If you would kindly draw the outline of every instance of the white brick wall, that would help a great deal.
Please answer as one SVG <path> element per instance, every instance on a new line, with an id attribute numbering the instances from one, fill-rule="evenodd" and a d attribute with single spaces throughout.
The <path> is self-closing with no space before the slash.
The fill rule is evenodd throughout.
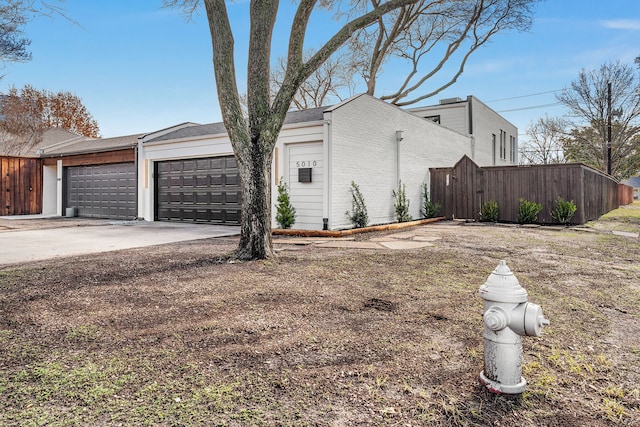
<path id="1" fill-rule="evenodd" d="M 397 189 L 397 165 L 396 130 L 403 130 L 403 139 L 400 143 L 400 178 L 406 186 L 406 193 L 410 201 L 410 213 L 415 219 L 420 218 L 421 194 L 422 183 L 428 181 L 429 168 L 451 166 L 465 154 L 470 155 L 471 139 L 369 96 L 360 96 L 333 108 L 330 115 L 330 210 L 329 225 L 331 229 L 352 228 L 345 212 L 351 211 L 351 196 L 349 190 L 352 180 L 359 185 L 365 199 L 371 224 L 387 223 L 395 220 L 392 190 Z"/>

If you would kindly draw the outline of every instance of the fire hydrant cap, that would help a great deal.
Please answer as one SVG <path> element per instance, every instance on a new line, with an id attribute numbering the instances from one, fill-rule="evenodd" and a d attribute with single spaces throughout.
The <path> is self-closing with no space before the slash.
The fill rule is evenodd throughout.
<path id="1" fill-rule="evenodd" d="M 499 264 L 496 268 L 489 276 L 486 282 L 479 288 L 479 296 L 488 301 L 511 303 L 519 303 L 528 301 L 528 292 L 520 285 L 518 280 L 506 264 L 506 260 L 501 260 Z"/>
<path id="2" fill-rule="evenodd" d="M 510 314 L 511 321 L 509 327 L 517 334 L 523 336 L 540 336 L 542 332 L 542 327 L 551 324 L 544 316 L 541 307 L 533 303 L 527 303 L 525 304 L 518 304 Z"/>

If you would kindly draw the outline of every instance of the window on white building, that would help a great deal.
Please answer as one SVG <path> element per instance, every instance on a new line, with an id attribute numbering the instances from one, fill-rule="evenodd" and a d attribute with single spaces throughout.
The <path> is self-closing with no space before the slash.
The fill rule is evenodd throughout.
<path id="1" fill-rule="evenodd" d="M 428 120 L 430 120 L 438 124 L 442 123 L 441 122 L 440 115 L 434 115 L 432 116 L 425 116 L 424 118 Z"/>
<path id="2" fill-rule="evenodd" d="M 496 165 L 496 147 L 497 149 L 496 142 L 496 135 L 494 134 L 492 134 L 492 165 Z"/>

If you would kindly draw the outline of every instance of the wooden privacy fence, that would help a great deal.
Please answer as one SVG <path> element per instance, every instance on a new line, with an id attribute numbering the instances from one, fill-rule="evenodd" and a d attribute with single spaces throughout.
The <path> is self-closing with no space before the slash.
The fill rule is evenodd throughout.
<path id="1" fill-rule="evenodd" d="M 603 214 L 619 207 L 619 191 L 618 182 L 605 174 L 582 164 L 568 164 L 517 166 L 480 167 L 465 155 L 453 168 L 435 168 L 430 171 L 430 189 L 432 201 L 442 205 L 441 214 L 450 219 L 454 218 L 479 220 L 482 205 L 489 200 L 497 201 L 499 208 L 499 222 L 518 222 L 519 198 L 542 204 L 543 208 L 538 217 L 538 223 L 554 223 L 551 213 L 555 206 L 556 198 L 561 197 L 568 201 L 573 200 L 578 208 L 571 222 L 581 224 L 599 217 Z"/>
<path id="2" fill-rule="evenodd" d="M 0 157 L 0 215 L 13 215 L 40 214 L 42 210 L 42 160 L 34 158 L 4 157 Z"/>
<path id="3" fill-rule="evenodd" d="M 634 190 L 631 186 L 623 184 L 619 184 L 618 191 L 618 197 L 619 205 L 627 205 L 633 203 L 634 199 Z"/>

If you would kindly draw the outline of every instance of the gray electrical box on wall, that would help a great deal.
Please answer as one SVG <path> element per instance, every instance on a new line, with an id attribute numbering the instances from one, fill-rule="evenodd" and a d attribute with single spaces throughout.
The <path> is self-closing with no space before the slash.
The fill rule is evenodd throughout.
<path id="1" fill-rule="evenodd" d="M 298 182 L 307 183 L 311 183 L 312 181 L 312 168 L 299 168 L 298 171 Z"/>

